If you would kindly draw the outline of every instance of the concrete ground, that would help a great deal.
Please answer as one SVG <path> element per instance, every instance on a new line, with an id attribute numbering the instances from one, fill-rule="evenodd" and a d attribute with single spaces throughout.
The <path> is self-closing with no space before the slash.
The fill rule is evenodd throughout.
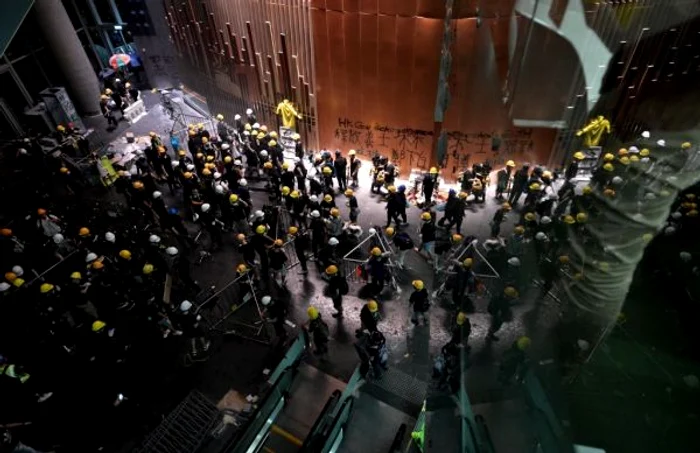
<path id="1" fill-rule="evenodd" d="M 626 309 L 629 325 L 615 330 L 584 370 L 562 383 L 563 370 L 559 367 L 558 356 L 563 336 L 556 330 L 562 310 L 559 302 L 549 297 L 541 298 L 538 287 L 532 286 L 522 292 L 518 305 L 514 307 L 512 320 L 504 325 L 498 342 L 485 342 L 490 317 L 486 312 L 487 298 L 475 300 L 476 310 L 470 316 L 473 327 L 471 339 L 471 366 L 467 375 L 467 388 L 473 404 L 506 402 L 513 397 L 511 390 L 502 388 L 496 380 L 497 360 L 516 338 L 525 334 L 534 340 L 530 353 L 562 421 L 578 442 L 605 448 L 610 452 L 688 451 L 687 435 L 698 422 L 697 395 L 683 382 L 683 376 L 697 374 L 697 363 L 687 347 L 688 339 L 681 330 L 674 330 L 683 313 L 673 308 L 649 308 L 650 281 L 641 277 L 636 280 Z M 273 367 L 278 353 L 274 348 L 234 336 L 220 335 L 215 337 L 209 361 L 187 368 L 181 368 L 178 339 L 165 348 L 170 353 L 160 358 L 159 382 L 146 380 L 140 407 L 155 414 L 168 412 L 190 388 L 197 388 L 213 401 L 217 401 L 232 388 L 244 394 L 257 391 L 265 367 Z M 382 318 L 380 329 L 385 334 L 390 351 L 390 366 L 422 382 L 429 382 L 433 358 L 448 339 L 453 312 L 448 308 L 436 303 L 431 309 L 429 326 L 414 327 L 411 323 L 407 299 L 411 280 L 420 278 L 433 290 L 433 272 L 424 259 L 410 251 L 406 263 L 409 269 L 398 275 L 402 292 L 388 297 L 380 303 Z M 329 316 L 333 311 L 331 300 L 323 295 L 324 283 L 319 277 L 314 264 L 310 263 L 310 274 L 304 278 L 295 267 L 287 277 L 288 294 L 272 287 L 271 295 L 289 298 L 291 310 L 289 318 L 298 327 L 289 330 L 292 335 L 306 320 L 306 308 L 312 304 L 318 307 L 331 328 L 330 355 L 326 362 L 310 356 L 308 363 L 335 378 L 346 382 L 359 362 L 354 347 L 354 332 L 359 326 L 359 312 L 365 301 L 360 283 L 351 280 L 349 295 L 344 298 L 345 317 L 337 320 Z M 233 234 L 226 234 L 223 248 L 192 272 L 201 285 L 222 288 L 235 277 L 235 265 L 239 263 Z M 386 216 L 381 196 L 368 193 L 369 165 L 365 165 L 357 195 L 362 211 L 359 222 L 365 231 L 371 226 L 384 224 Z M 472 206 L 461 230 L 482 240 L 488 237 L 490 220 L 498 205 L 490 190 L 485 204 Z M 148 92 L 146 98 L 149 114 L 127 130 L 145 136 L 151 129 L 163 134 L 170 130 L 170 122 Z M 416 231 L 420 211 L 413 207 L 407 212 L 410 225 L 406 228 L 418 243 Z M 223 316 L 236 295 L 224 291 L 215 313 Z M 518 217 L 517 210 L 509 216 L 500 233 L 505 237 L 509 235 Z M 146 433 L 152 426 L 145 422 L 129 431 L 134 440 Z M 267 201 L 264 192 L 253 192 L 254 202 L 258 209 Z M 124 133 L 127 126 L 120 126 L 118 130 L 102 136 L 106 141 Z M 342 195 L 335 198 L 344 218 L 348 216 Z M 659 323 L 666 325 L 648 336 L 649 326 Z M 168 196 L 168 203 L 180 205 L 180 195 Z M 248 336 L 254 331 L 238 325 L 238 330 Z M 128 451 L 134 444 L 121 442 L 122 451 Z M 234 326 L 237 319 L 233 316 L 224 325 Z M 492 436 L 498 436 L 498 428 L 491 427 Z M 664 338 L 664 333 L 673 333 L 674 339 Z"/>

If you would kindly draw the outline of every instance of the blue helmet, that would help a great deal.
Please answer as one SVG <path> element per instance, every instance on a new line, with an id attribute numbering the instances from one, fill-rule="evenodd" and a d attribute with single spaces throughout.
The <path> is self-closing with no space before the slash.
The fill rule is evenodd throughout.
<path id="1" fill-rule="evenodd" d="M 406 186 L 405 185 L 401 185 L 398 187 L 398 191 L 401 192 L 405 192 L 406 188 Z"/>
<path id="2" fill-rule="evenodd" d="M 177 215 L 179 212 L 177 208 L 173 207 L 172 207 L 168 209 L 168 213 L 172 215 Z"/>

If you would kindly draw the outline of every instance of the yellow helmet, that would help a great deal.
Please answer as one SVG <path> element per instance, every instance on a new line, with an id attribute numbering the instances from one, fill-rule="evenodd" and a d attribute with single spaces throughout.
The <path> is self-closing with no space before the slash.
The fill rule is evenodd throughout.
<path id="1" fill-rule="evenodd" d="M 504 294 L 507 296 L 511 298 L 515 298 L 518 297 L 519 293 L 518 292 L 515 288 L 511 286 L 507 286 L 504 290 Z"/>
<path id="2" fill-rule="evenodd" d="M 645 148 L 641 150 L 639 154 L 642 157 L 648 157 L 650 154 L 650 150 L 646 148 Z"/>
<path id="3" fill-rule="evenodd" d="M 301 193 L 297 190 L 293 190 L 290 194 L 290 196 L 292 199 L 296 199 L 299 198 L 300 194 Z"/>
<path id="4" fill-rule="evenodd" d="M 144 186 L 142 182 L 140 181 L 134 181 L 132 185 L 134 189 L 140 190 L 144 188 Z"/>
<path id="5" fill-rule="evenodd" d="M 301 136 L 299 135 L 301 134 L 295 133 L 292 135 L 292 139 L 295 140 L 300 140 Z"/>
<path id="6" fill-rule="evenodd" d="M 71 272 L 70 277 L 71 279 L 80 280 L 82 277 L 80 273 L 80 272 L 75 271 L 77 272 Z"/>
<path id="7" fill-rule="evenodd" d="M 286 196 L 290 194 L 290 188 L 288 186 L 284 186 L 281 188 L 281 192 L 283 196 Z"/>
<path id="8" fill-rule="evenodd" d="M 333 265 L 330 265 L 326 268 L 325 273 L 329 275 L 334 275 L 338 273 L 338 269 L 337 266 Z"/>
<path id="9" fill-rule="evenodd" d="M 332 196 L 328 194 L 326 194 L 323 199 L 327 203 L 332 201 Z"/>
<path id="10" fill-rule="evenodd" d="M 142 269 L 143 274 L 148 275 L 149 275 L 153 272 L 154 268 L 155 267 L 151 264 L 148 263 L 144 265 Z"/>
<path id="11" fill-rule="evenodd" d="M 512 208 L 509 202 L 504 202 L 501 207 L 505 210 L 510 211 Z"/>
<path id="12" fill-rule="evenodd" d="M 103 329 L 106 325 L 103 321 L 97 320 L 93 322 L 91 328 L 93 333 L 94 332 L 98 332 Z"/>
<path id="13" fill-rule="evenodd" d="M 59 171 L 61 172 L 59 173 L 65 174 L 69 173 L 69 169 L 67 167 L 63 166 L 64 167 L 61 167 Z"/>
<path id="14" fill-rule="evenodd" d="M 98 260 L 93 263 L 92 264 L 92 268 L 96 270 L 98 270 L 104 268 L 104 266 L 103 262 Z"/>
<path id="15" fill-rule="evenodd" d="M 468 193 L 463 191 L 460 191 L 458 195 L 459 198 L 462 199 L 466 199 L 468 197 Z"/>
<path id="16" fill-rule="evenodd" d="M 615 156 L 611 153 L 607 153 L 603 156 L 603 160 L 606 162 L 610 162 L 614 160 L 615 158 Z"/>
<path id="17" fill-rule="evenodd" d="M 265 133 L 263 132 L 259 132 L 256 137 L 257 137 L 258 140 L 262 140 L 265 136 Z"/>
<path id="18" fill-rule="evenodd" d="M 614 166 L 610 163 L 608 162 L 603 165 L 603 169 L 606 171 L 611 172 L 614 170 Z"/>
<path id="19" fill-rule="evenodd" d="M 539 183 L 535 182 L 531 184 L 530 183 L 529 190 L 534 191 L 539 191 L 541 187 Z"/>
<path id="20" fill-rule="evenodd" d="M 229 197 L 229 201 L 232 203 L 237 203 L 239 199 L 238 195 L 236 194 L 231 194 Z"/>
<path id="21" fill-rule="evenodd" d="M 222 121 L 223 121 L 224 117 L 222 114 L 217 114 L 216 117 L 217 120 Z"/>
<path id="22" fill-rule="evenodd" d="M 394 228 L 391 227 L 387 227 L 385 230 L 385 234 L 390 237 L 392 237 L 395 233 L 395 232 Z"/>
<path id="23" fill-rule="evenodd" d="M 130 251 L 128 250 L 122 250 L 119 252 L 119 256 L 124 259 L 131 259 L 132 255 Z"/>
<path id="24" fill-rule="evenodd" d="M 231 163 L 232 161 L 232 157 L 230 156 L 225 156 L 224 159 L 224 163 Z"/>
<path id="25" fill-rule="evenodd" d="M 273 166 L 272 162 L 268 161 L 264 163 L 263 166 L 266 169 L 272 169 L 273 167 Z"/>
<path id="26" fill-rule="evenodd" d="M 185 172 L 183 175 L 185 179 L 192 179 L 193 177 L 193 173 L 191 172 Z"/>
<path id="27" fill-rule="evenodd" d="M 431 219 L 432 218 L 430 213 L 428 212 L 423 212 L 421 215 L 421 219 L 424 221 L 430 221 Z"/>
<path id="28" fill-rule="evenodd" d="M 370 312 L 374 313 L 378 311 L 378 304 L 375 300 L 372 300 L 368 301 L 367 305 Z"/>
<path id="29" fill-rule="evenodd" d="M 258 225 L 255 230 L 257 234 L 262 234 L 266 233 L 267 229 L 264 225 Z"/>
<path id="30" fill-rule="evenodd" d="M 459 243 L 463 240 L 463 236 L 460 234 L 455 234 L 457 233 L 453 234 L 452 233 L 451 240 L 454 243 Z"/>
<path id="31" fill-rule="evenodd" d="M 421 280 L 414 280 L 413 282 L 412 280 L 412 285 L 415 289 L 420 291 L 420 290 L 424 289 L 424 282 Z"/>
<path id="32" fill-rule="evenodd" d="M 630 161 L 629 157 L 625 156 L 624 156 L 619 159 L 620 163 L 624 165 L 627 165 L 631 162 Z"/>
<path id="33" fill-rule="evenodd" d="M 244 264 L 239 264 L 236 269 L 237 273 L 239 274 L 243 274 L 247 272 L 248 272 L 248 267 Z"/>
<path id="34" fill-rule="evenodd" d="M 84 227 L 83 227 L 79 229 L 79 236 L 84 237 L 90 235 L 90 231 L 88 228 Z"/>
<path id="35" fill-rule="evenodd" d="M 526 221 L 534 221 L 536 218 L 536 214 L 532 212 L 527 212 L 524 217 Z"/>
<path id="36" fill-rule="evenodd" d="M 628 150 L 626 148 L 622 148 L 620 149 L 619 149 L 617 154 L 621 157 L 623 156 L 627 156 L 628 154 Z"/>
<path id="37" fill-rule="evenodd" d="M 570 262 L 570 259 L 568 255 L 562 255 L 558 257 L 560 264 L 566 264 Z"/>
<path id="38" fill-rule="evenodd" d="M 685 142 L 681 144 L 681 149 L 685 150 L 690 148 L 693 145 L 689 142 Z"/>
<path id="39" fill-rule="evenodd" d="M 325 175 L 330 175 L 332 173 L 332 169 L 330 167 L 326 166 L 324 168 L 323 166 L 322 173 Z"/>
<path id="40" fill-rule="evenodd" d="M 351 156 L 352 156 L 356 155 L 356 151 L 354 149 L 350 149 L 352 150 L 349 150 L 348 155 Z"/>
<path id="41" fill-rule="evenodd" d="M 17 279 L 17 275 L 13 272 L 9 272 L 5 273 L 5 279 L 10 282 L 12 282 Z"/>
<path id="42" fill-rule="evenodd" d="M 547 170 L 542 173 L 542 179 L 551 179 L 553 175 L 552 175 L 551 171 Z"/>
<path id="43" fill-rule="evenodd" d="M 270 137 L 274 139 L 277 139 L 278 137 L 278 133 L 275 131 L 271 131 L 269 134 Z"/>
<path id="44" fill-rule="evenodd" d="M 388 191 L 392 193 L 396 192 L 396 186 L 392 185 L 391 185 L 387 188 L 388 190 Z"/>
<path id="45" fill-rule="evenodd" d="M 576 221 L 579 223 L 584 223 L 588 220 L 588 216 L 587 214 L 583 212 L 579 212 L 576 216 Z"/>
<path id="46" fill-rule="evenodd" d="M 346 189 L 344 193 L 346 195 L 344 196 L 350 197 L 354 196 L 354 191 L 351 189 Z"/>
<path id="47" fill-rule="evenodd" d="M 471 268 L 473 264 L 473 259 L 471 258 L 466 258 L 462 263 L 463 266 L 467 268 Z"/>
<path id="48" fill-rule="evenodd" d="M 197 152 L 195 155 L 196 158 L 198 159 L 202 159 L 204 158 L 204 154 L 201 152 Z"/>
<path id="49" fill-rule="evenodd" d="M 270 147 L 274 147 L 277 146 L 277 141 L 273 139 L 269 141 L 268 144 Z"/>
<path id="50" fill-rule="evenodd" d="M 181 150 L 178 151 L 178 156 L 181 157 L 185 157 L 186 155 L 186 151 L 181 149 Z"/>
<path id="51" fill-rule="evenodd" d="M 614 190 L 610 188 L 606 188 L 603 192 L 603 195 L 611 198 L 615 196 L 615 194 L 616 194 Z"/>
<path id="52" fill-rule="evenodd" d="M 281 239 L 276 239 L 274 242 L 274 246 L 279 247 L 281 247 L 285 244 L 284 243 Z"/>
<path id="53" fill-rule="evenodd" d="M 629 157 L 630 162 L 639 162 L 640 160 L 639 156 L 635 154 L 634 154 L 630 156 Z"/>
<path id="54" fill-rule="evenodd" d="M 204 168 L 202 171 L 202 175 L 205 176 L 211 176 L 211 170 L 208 168 Z"/>
<path id="55" fill-rule="evenodd" d="M 316 320 L 318 317 L 319 319 L 319 313 L 317 309 L 315 307 L 311 306 L 307 308 L 307 314 L 310 320 Z"/>
<path id="56" fill-rule="evenodd" d="M 435 167 L 431 167 L 429 171 L 430 174 L 436 174 L 438 173 L 438 169 Z"/>
<path id="57" fill-rule="evenodd" d="M 522 234 L 525 232 L 525 228 L 521 225 L 516 225 L 514 228 L 514 233 L 517 234 L 521 235 Z"/>
<path id="58" fill-rule="evenodd" d="M 289 167 L 289 163 L 287 162 L 283 162 L 281 166 L 282 169 L 287 170 Z"/>
<path id="59" fill-rule="evenodd" d="M 244 129 L 244 130 L 249 131 L 253 128 L 251 126 L 250 124 L 245 124 Z"/>
<path id="60" fill-rule="evenodd" d="M 591 194 L 593 192 L 593 188 L 590 186 L 588 185 L 583 187 L 582 192 L 585 195 Z"/>
<path id="61" fill-rule="evenodd" d="M 208 162 L 213 162 L 214 160 L 214 156 L 210 155 L 207 155 L 206 160 Z"/>
<path id="62" fill-rule="evenodd" d="M 573 158 L 576 160 L 581 160 L 585 159 L 585 156 L 583 152 L 579 151 L 578 151 L 574 153 Z"/>
<path id="63" fill-rule="evenodd" d="M 331 216 L 336 217 L 337 217 L 341 214 L 340 213 L 339 209 L 335 208 L 332 208 L 330 211 Z"/>
<path id="64" fill-rule="evenodd" d="M 456 324 L 460 326 L 464 324 L 468 318 L 466 313 L 462 312 L 459 312 L 457 315 L 456 320 Z"/>
<path id="65" fill-rule="evenodd" d="M 512 160 L 508 160 L 505 165 L 507 166 L 505 167 L 515 167 L 515 162 Z"/>
<path id="66" fill-rule="evenodd" d="M 381 249 L 379 247 L 375 247 L 371 249 L 371 254 L 374 256 L 380 256 L 382 253 Z"/>
<path id="67" fill-rule="evenodd" d="M 53 290 L 55 286 L 49 283 L 43 283 L 40 287 L 40 292 L 43 293 L 47 293 Z"/>
<path id="68" fill-rule="evenodd" d="M 288 232 L 290 235 L 294 235 L 298 233 L 298 227 L 294 226 L 290 226 Z"/>
<path id="69" fill-rule="evenodd" d="M 576 223 L 576 221 L 574 217 L 570 215 L 565 215 L 563 219 L 563 221 L 567 224 L 571 225 Z"/>
<path id="70" fill-rule="evenodd" d="M 531 342 L 530 338 L 526 336 L 522 336 L 516 340 L 516 345 L 518 349 L 522 351 L 526 350 L 530 347 L 531 343 Z"/>

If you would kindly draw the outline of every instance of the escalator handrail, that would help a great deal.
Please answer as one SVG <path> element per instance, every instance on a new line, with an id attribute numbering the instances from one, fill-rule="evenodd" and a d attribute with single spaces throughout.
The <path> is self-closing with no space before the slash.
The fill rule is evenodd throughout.
<path id="1" fill-rule="evenodd" d="M 348 397 L 341 403 L 340 407 L 331 423 L 329 423 L 328 428 L 323 434 L 327 442 L 329 439 L 328 438 L 335 428 L 345 410 L 346 406 L 350 405 L 349 413 L 352 411 L 352 405 L 354 405 L 355 397 Z M 314 451 L 308 453 L 316 453 L 318 452 Z M 319 453 L 324 450 L 318 450 Z M 335 438 L 330 440 L 335 441 Z"/>
<path id="2" fill-rule="evenodd" d="M 485 441 L 488 445 L 489 453 L 495 453 L 496 450 L 487 425 L 486 426 L 485 419 L 480 414 L 476 414 L 474 418 L 477 425 L 481 426 L 485 439 L 479 439 Z"/>
<path id="3" fill-rule="evenodd" d="M 462 419 L 466 423 L 471 435 L 475 449 L 474 453 L 480 453 L 481 451 L 480 442 L 478 442 L 479 439 L 476 434 L 473 425 L 472 427 L 472 422 L 469 417 L 463 416 Z"/>
<path id="4" fill-rule="evenodd" d="M 400 452 L 403 439 L 405 437 L 407 426 L 404 422 L 398 429 L 394 439 L 388 453 L 395 453 Z"/>
<path id="5" fill-rule="evenodd" d="M 309 448 L 315 443 L 318 436 L 322 434 L 323 423 L 325 422 L 332 409 L 334 409 L 342 394 L 339 390 L 335 390 L 329 398 L 321 411 L 304 442 L 298 451 L 302 453 Z"/>

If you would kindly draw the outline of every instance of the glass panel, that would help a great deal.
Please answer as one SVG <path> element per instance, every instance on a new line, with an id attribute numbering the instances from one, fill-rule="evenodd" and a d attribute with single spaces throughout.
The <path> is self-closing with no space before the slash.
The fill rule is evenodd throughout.
<path id="1" fill-rule="evenodd" d="M 33 55 L 31 55 L 16 62 L 12 65 L 17 74 L 32 98 L 36 103 L 39 99 L 39 92 L 49 87 L 50 83 L 47 80 L 42 72 L 40 67 Z"/>
<path id="2" fill-rule="evenodd" d="M 116 21 L 112 12 L 109 0 L 93 0 L 94 5 L 98 12 L 100 18 L 103 23 L 115 23 Z"/>
<path id="3" fill-rule="evenodd" d="M 18 118 L 22 117 L 24 111 L 28 106 L 26 101 L 15 81 L 9 72 L 0 73 L 0 86 L 2 87 L 2 91 L 0 95 L 2 97 Z"/>
<path id="4" fill-rule="evenodd" d="M 6 52 L 6 56 L 11 60 L 21 57 L 21 56 L 29 54 L 32 49 L 37 49 L 44 45 L 43 36 L 33 14 L 30 12 L 10 43 Z"/>

